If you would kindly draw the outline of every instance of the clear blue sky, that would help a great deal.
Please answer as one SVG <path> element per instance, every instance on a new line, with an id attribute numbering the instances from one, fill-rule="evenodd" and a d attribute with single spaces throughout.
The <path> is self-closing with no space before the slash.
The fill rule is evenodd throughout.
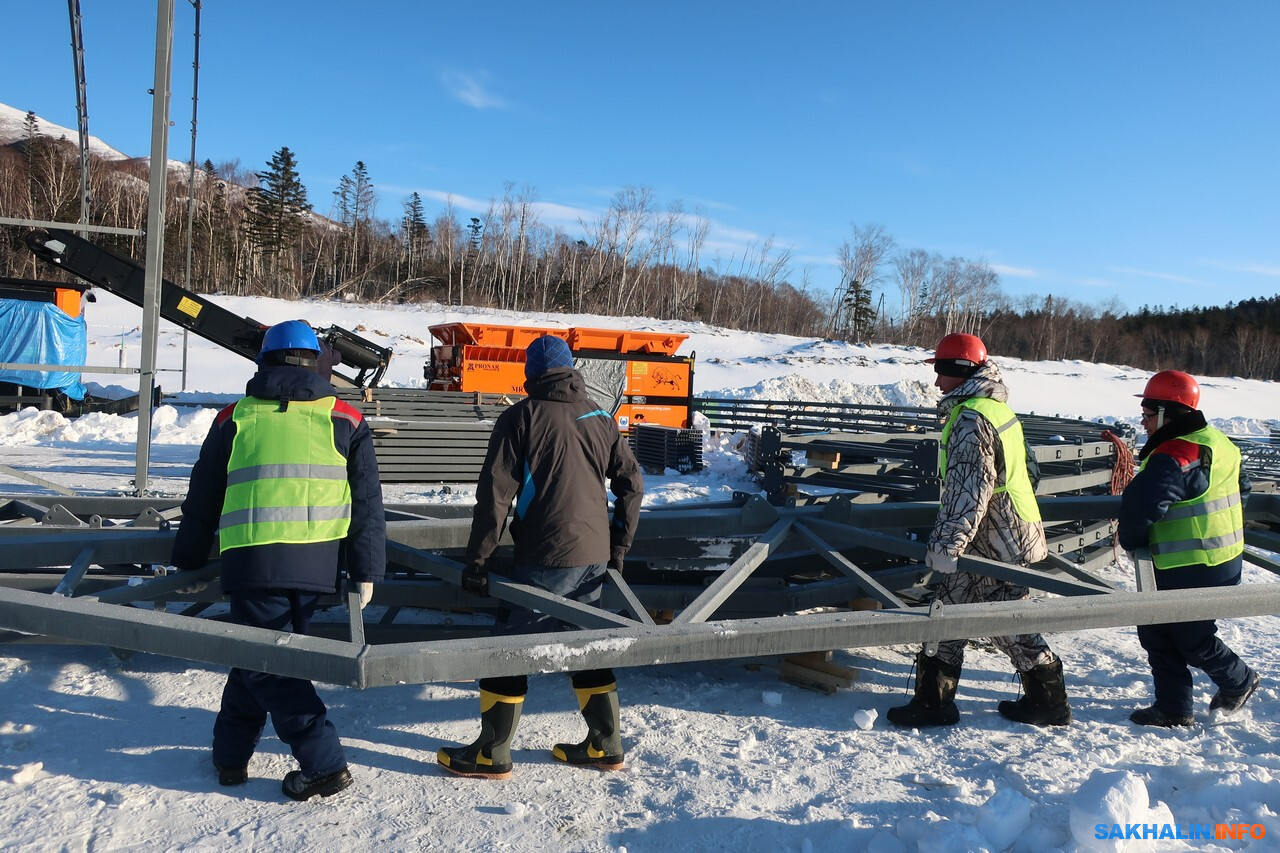
<path id="1" fill-rule="evenodd" d="M 401 2 L 314 0 L 205 0 L 202 24 L 198 157 L 259 170 L 281 145 L 295 150 L 314 208 L 327 213 L 338 179 L 364 160 L 379 196 L 378 216 L 396 221 L 407 193 L 421 192 L 433 217 L 449 193 L 462 217 L 502 194 L 505 182 L 534 187 L 546 221 L 575 232 L 577 216 L 594 217 L 624 185 L 650 187 L 661 204 L 677 200 L 715 221 L 711 241 L 723 256 L 766 238 L 793 250 L 791 281 L 828 289 L 838 282 L 834 255 L 854 224 L 880 223 L 904 247 L 987 261 L 1000 272 L 1005 293 L 1067 296 L 1091 303 L 1117 296 L 1125 306 L 1222 304 L 1280 291 L 1280 4 L 1265 2 L 755 2 Z M 132 156 L 149 152 L 155 2 L 82 2 L 91 133 Z M 6 49 L 0 53 L 0 102 L 75 128 L 75 104 L 66 3 L 5 3 Z M 188 160 L 193 14 L 190 0 L 176 0 L 170 157 Z"/>

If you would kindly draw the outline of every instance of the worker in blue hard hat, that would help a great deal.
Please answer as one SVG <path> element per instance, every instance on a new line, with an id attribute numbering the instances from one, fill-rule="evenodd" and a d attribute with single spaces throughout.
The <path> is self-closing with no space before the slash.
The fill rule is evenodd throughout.
<path id="1" fill-rule="evenodd" d="M 193 570 L 206 564 L 216 532 L 222 564 L 221 585 L 230 602 L 232 620 L 239 624 L 305 634 L 320 597 L 338 591 L 341 565 L 364 607 L 384 574 L 386 523 L 371 431 L 358 410 L 337 398 L 331 385 L 316 372 L 322 349 L 314 331 L 303 321 L 290 320 L 268 328 L 245 397 L 218 413 L 193 468 L 171 560 L 178 569 Z M 352 784 L 342 744 L 311 681 L 236 668 L 229 673 L 214 727 L 212 757 L 221 785 L 238 785 L 248 780 L 248 766 L 269 714 L 279 738 L 289 746 L 300 767 L 284 776 L 282 791 L 295 801 L 335 794 Z"/>

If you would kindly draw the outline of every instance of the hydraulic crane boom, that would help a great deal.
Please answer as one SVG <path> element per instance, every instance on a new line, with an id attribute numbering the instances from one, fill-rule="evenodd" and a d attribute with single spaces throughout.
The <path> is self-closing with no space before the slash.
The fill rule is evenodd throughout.
<path id="1" fill-rule="evenodd" d="M 40 259 L 141 306 L 144 292 L 144 268 L 132 260 L 100 247 L 70 231 L 52 229 L 28 233 L 26 239 L 27 247 Z M 166 319 L 251 360 L 256 360 L 267 326 L 250 318 L 240 316 L 167 279 L 162 279 L 160 314 Z M 315 330 L 318 338 L 341 356 L 342 364 L 355 370 L 354 376 L 335 369 L 333 376 L 335 386 L 375 387 L 385 372 L 393 352 L 337 325 Z"/>

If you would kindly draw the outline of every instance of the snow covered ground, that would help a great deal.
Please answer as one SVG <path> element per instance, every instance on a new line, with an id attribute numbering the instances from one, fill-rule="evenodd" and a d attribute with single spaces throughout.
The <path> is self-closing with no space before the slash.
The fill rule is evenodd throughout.
<path id="1" fill-rule="evenodd" d="M 0 848 L 18 850 L 230 849 L 297 850 L 395 849 L 845 851 L 1280 850 L 1280 617 L 1221 621 L 1221 635 L 1263 675 L 1263 686 L 1240 715 L 1209 716 L 1210 682 L 1198 675 L 1198 725 L 1177 731 L 1139 729 L 1128 722 L 1129 710 L 1149 703 L 1150 683 L 1144 655 L 1131 628 L 1058 634 L 1049 639 L 1064 659 L 1075 722 L 1066 729 L 1041 730 L 1007 723 L 994 707 L 1019 691 L 1006 658 L 980 643 L 971 645 L 959 694 L 962 724 L 942 732 L 903 732 L 886 725 L 884 711 L 905 699 L 914 648 L 900 646 L 835 652 L 837 662 L 860 672 L 853 688 L 825 697 L 781 683 L 775 670 L 729 662 L 656 666 L 619 672 L 628 769 L 615 775 L 576 770 L 553 762 L 550 744 L 579 737 L 580 718 L 564 676 L 535 676 L 515 743 L 516 775 L 508 783 L 456 779 L 433 766 L 437 747 L 474 738 L 478 709 L 474 685 L 450 683 L 361 690 L 320 688 L 346 744 L 358 785 L 331 800 L 296 805 L 279 794 L 279 780 L 294 762 L 268 731 L 243 788 L 219 789 L 208 765 L 208 742 L 224 671 L 148 654 L 124 662 L 98 647 L 8 644 L 0 655 Z M 317 325 L 344 325 L 396 350 L 387 384 L 420 387 L 433 324 L 463 319 L 541 325 L 663 329 L 691 335 L 681 352 L 697 351 L 696 387 L 701 395 L 930 405 L 936 397 L 923 350 L 862 346 L 634 318 L 608 318 L 224 298 L 219 303 L 267 324 L 300 316 Z M 134 418 L 94 415 L 74 421 L 32 410 L 0 417 L 0 462 L 91 494 L 127 494 L 134 468 Z M 1076 362 L 1026 363 L 998 358 L 1011 386 L 1015 410 L 1135 423 L 1144 371 Z M 1262 435 L 1280 415 L 1280 383 L 1201 377 L 1205 414 L 1230 433 Z M 179 495 L 213 412 L 166 405 L 153 423 L 151 487 Z M 646 506 L 717 499 L 755 487 L 732 452 L 714 449 L 700 475 L 648 478 Z M 138 364 L 140 311 L 107 294 L 89 308 L 90 364 L 114 364 Z M 186 397 L 238 396 L 253 367 L 247 361 L 192 337 Z M 1253 834 L 1240 839 L 1098 839 L 1097 825 L 1148 824 L 1156 834 L 1197 835 L 1205 825 L 1247 824 Z M 388 501 L 470 502 L 471 489 L 405 485 L 386 488 Z M 180 385 L 181 332 L 165 323 L 160 340 L 161 384 L 170 392 Z M 0 473 L 0 491 L 35 494 L 38 488 Z M 1127 584 L 1133 569 L 1122 556 L 1110 576 Z M 1260 570 L 1246 569 L 1246 582 L 1277 582 Z"/>

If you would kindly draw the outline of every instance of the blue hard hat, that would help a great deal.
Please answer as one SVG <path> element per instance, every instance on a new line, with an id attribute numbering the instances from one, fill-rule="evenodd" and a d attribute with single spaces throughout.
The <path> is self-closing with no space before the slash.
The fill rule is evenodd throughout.
<path id="1" fill-rule="evenodd" d="M 264 355 L 273 351 L 297 349 L 314 351 L 318 355 L 321 349 L 316 334 L 308 324 L 300 320 L 290 320 L 274 325 L 267 330 L 257 359 L 258 363 L 262 363 Z"/>

